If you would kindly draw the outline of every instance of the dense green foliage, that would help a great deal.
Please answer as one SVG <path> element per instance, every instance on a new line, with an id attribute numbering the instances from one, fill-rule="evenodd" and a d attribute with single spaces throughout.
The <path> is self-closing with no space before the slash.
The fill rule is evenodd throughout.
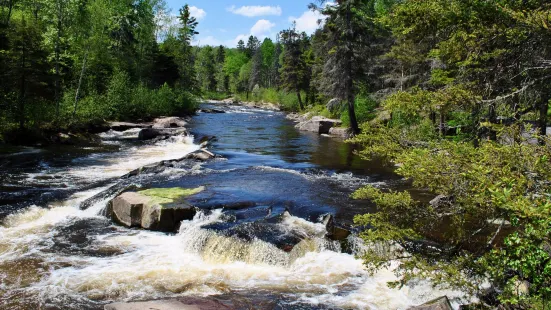
<path id="1" fill-rule="evenodd" d="M 551 70 L 549 5 L 538 1 L 491 1 L 435 0 L 421 1 L 372 1 L 375 14 L 372 19 L 380 29 L 379 34 L 389 39 L 377 39 L 386 51 L 378 56 L 374 68 L 385 65 L 376 75 L 384 78 L 383 84 L 375 87 L 365 80 L 364 85 L 378 101 L 377 116 L 362 125 L 362 133 L 351 141 L 362 146 L 361 155 L 366 158 L 378 158 L 390 165 L 397 165 L 396 173 L 411 181 L 415 191 L 394 191 L 388 188 L 368 187 L 358 190 L 353 197 L 372 200 L 378 207 L 377 213 L 356 216 L 355 222 L 366 229 L 361 236 L 371 246 L 362 254 L 371 272 L 387 266 L 393 261 L 401 262 L 395 271 L 400 280 L 392 285 L 404 285 L 415 279 L 428 277 L 436 285 L 458 288 L 481 297 L 481 306 L 494 307 L 550 309 L 551 303 L 551 154 L 551 140 L 545 135 L 549 107 Z M 439 196 L 429 203 L 425 196 L 416 194 L 419 190 Z"/>
<path id="2" fill-rule="evenodd" d="M 188 7 L 184 6 L 180 12 L 181 25 L 177 33 L 167 28 L 157 20 L 166 10 L 163 0 L 100 0 L 86 1 L 48 0 L 26 1 L 9 0 L 0 2 L 0 119 L 2 123 L 0 133 L 17 127 L 21 130 L 28 128 L 35 129 L 47 126 L 61 127 L 106 120 L 146 118 L 165 114 L 188 113 L 194 109 L 194 100 L 192 94 L 197 88 L 189 70 L 194 62 L 191 44 L 197 22 L 190 16 Z"/>

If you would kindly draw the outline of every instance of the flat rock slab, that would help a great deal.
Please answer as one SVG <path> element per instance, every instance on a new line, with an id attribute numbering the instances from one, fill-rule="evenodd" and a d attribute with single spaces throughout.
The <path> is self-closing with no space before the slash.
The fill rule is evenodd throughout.
<path id="1" fill-rule="evenodd" d="M 447 296 L 444 296 L 428 302 L 419 306 L 409 308 L 409 310 L 453 310 L 453 308 Z"/>
<path id="2" fill-rule="evenodd" d="M 109 304 L 104 307 L 105 310 L 209 310 L 230 309 L 230 308 L 216 301 L 204 300 L 192 298 L 188 299 L 184 299 L 180 300 L 165 300 L 141 302 L 117 303 Z"/>
<path id="3" fill-rule="evenodd" d="M 140 123 L 120 122 L 113 122 L 109 124 L 110 129 L 117 131 L 125 131 L 130 129 L 139 128 L 148 128 L 152 127 L 152 124 L 148 123 Z"/>

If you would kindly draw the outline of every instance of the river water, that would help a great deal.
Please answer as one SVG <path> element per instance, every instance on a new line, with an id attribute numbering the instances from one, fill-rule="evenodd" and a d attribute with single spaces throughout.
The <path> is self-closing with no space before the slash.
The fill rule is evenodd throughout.
<path id="1" fill-rule="evenodd" d="M 348 237 L 346 251 L 339 242 L 327 241 L 325 227 L 320 222 L 322 215 L 332 214 L 340 225 L 349 226 L 355 214 L 373 211 L 373 206 L 366 202 L 350 200 L 349 194 L 366 184 L 398 188 L 403 182 L 376 162 L 366 162 L 354 155 L 352 146 L 331 138 L 297 131 L 283 113 L 239 106 L 214 106 L 227 112 L 216 114 L 199 113 L 188 125 L 194 137 L 176 137 L 156 143 L 138 143 L 136 130 L 102 133 L 102 146 L 4 149 L 0 157 L 0 309 L 103 309 L 103 305 L 115 301 L 149 300 L 182 296 L 221 296 L 249 301 L 253 308 L 270 309 L 404 309 L 442 295 L 457 296 L 456 292 L 434 290 L 425 281 L 398 290 L 388 288 L 385 283 L 396 279 L 389 269 L 370 276 L 356 256 L 364 245 L 355 236 Z M 119 227 L 100 214 L 112 196 L 100 194 L 120 181 L 119 177 L 134 169 L 163 160 L 179 158 L 199 148 L 197 140 L 203 136 L 216 136 L 210 150 L 223 157 L 207 163 L 184 162 L 154 175 L 146 175 L 127 181 L 139 187 L 206 187 L 205 191 L 190 199 L 201 210 L 192 221 L 184 221 L 178 233 L 168 234 Z M 85 210 L 80 209 L 81 202 L 97 194 L 101 197 Z M 304 240 L 289 252 L 284 246 L 298 240 Z"/>

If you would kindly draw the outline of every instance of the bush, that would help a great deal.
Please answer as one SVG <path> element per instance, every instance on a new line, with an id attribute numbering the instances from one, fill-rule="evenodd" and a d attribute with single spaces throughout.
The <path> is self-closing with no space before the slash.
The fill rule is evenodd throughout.
<path id="1" fill-rule="evenodd" d="M 370 227 L 361 235 L 366 242 L 399 245 L 392 254 L 366 250 L 363 257 L 371 272 L 386 266 L 395 258 L 402 263 L 395 271 L 401 280 L 395 284 L 402 285 L 415 278 L 429 278 L 436 284 L 459 289 L 474 293 L 481 293 L 481 283 L 489 281 L 494 287 L 500 301 L 507 304 L 515 304 L 524 309 L 528 305 L 551 299 L 551 254 L 549 250 L 551 231 L 551 204 L 549 200 L 549 190 L 551 147 L 549 138 L 544 146 L 527 144 L 520 135 L 516 137 L 520 143 L 502 145 L 492 142 L 483 142 L 477 147 L 468 143 L 439 140 L 425 142 L 417 136 L 431 135 L 424 131 L 430 131 L 430 123 L 424 126 L 422 121 L 418 129 L 364 125 L 363 132 L 353 140 L 366 148 L 360 152 L 363 157 L 384 156 L 398 164 L 397 174 L 413 182 L 414 188 L 446 196 L 444 203 L 432 205 L 423 200 L 417 201 L 407 192 L 390 192 L 370 187 L 359 190 L 353 196 L 358 199 L 370 199 L 377 204 L 377 212 L 356 217 L 354 222 L 363 227 Z M 524 282 L 529 284 L 529 292 L 519 292 L 518 285 Z M 505 135 L 513 136 L 513 130 Z"/>

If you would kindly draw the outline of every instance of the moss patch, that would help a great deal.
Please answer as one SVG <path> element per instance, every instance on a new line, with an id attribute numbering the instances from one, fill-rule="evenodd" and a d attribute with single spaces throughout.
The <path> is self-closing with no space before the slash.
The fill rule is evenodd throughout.
<path id="1" fill-rule="evenodd" d="M 146 190 L 140 191 L 138 193 L 152 198 L 152 202 L 160 204 L 165 204 L 177 202 L 181 201 L 185 198 L 202 192 L 205 188 L 202 186 L 197 188 L 191 189 L 182 188 L 178 187 L 172 188 L 154 188 Z"/>

